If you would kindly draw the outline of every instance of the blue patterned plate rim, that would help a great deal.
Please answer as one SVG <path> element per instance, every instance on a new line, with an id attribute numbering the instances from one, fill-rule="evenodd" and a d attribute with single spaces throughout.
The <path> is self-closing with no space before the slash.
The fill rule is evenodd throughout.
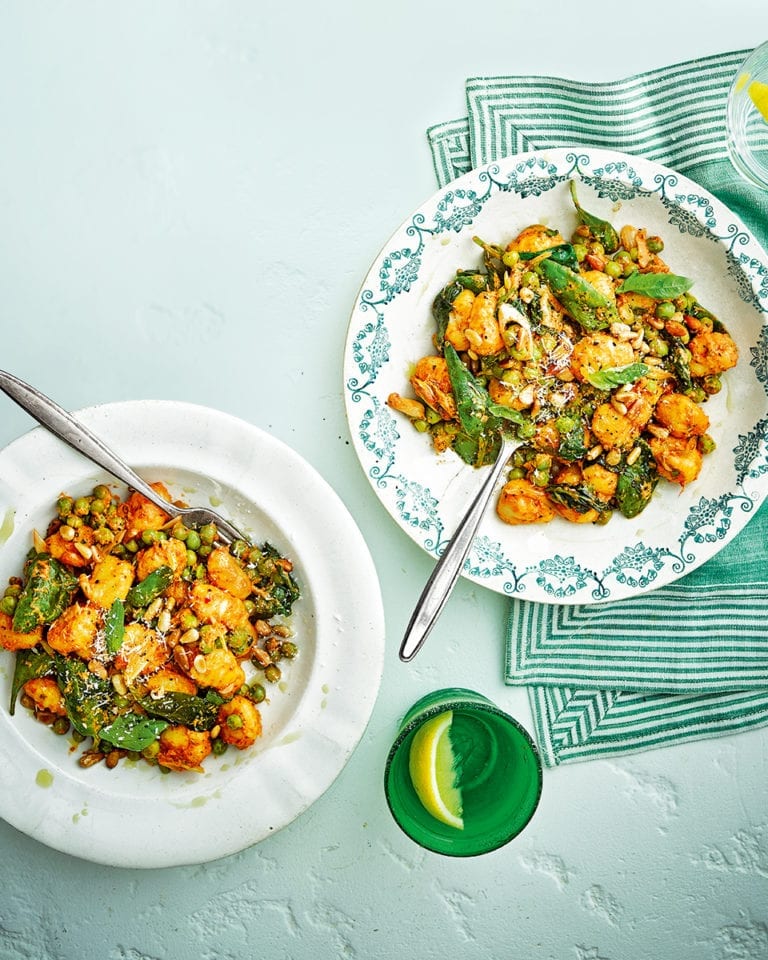
<path id="1" fill-rule="evenodd" d="M 514 527 L 502 523 L 491 508 L 486 512 L 462 574 L 470 580 L 503 594 L 548 603 L 595 603 L 638 595 L 677 580 L 716 554 L 746 525 L 768 493 L 768 326 L 768 257 L 744 223 L 721 202 L 683 175 L 644 158 L 596 148 L 536 150 L 474 169 L 438 191 L 401 224 L 377 256 L 360 289 L 351 316 L 344 351 L 344 398 L 353 444 L 363 470 L 382 505 L 409 537 L 435 558 L 440 555 L 484 474 L 463 464 L 452 451 L 437 457 L 428 440 L 385 404 L 388 394 L 406 390 L 410 366 L 431 350 L 433 298 L 458 268 L 481 264 L 473 234 L 498 243 L 531 223 L 542 222 L 569 234 L 577 223 L 568 195 L 568 180 L 576 178 L 583 206 L 619 226 L 629 222 L 665 239 L 665 257 L 672 270 L 694 278 L 697 298 L 721 318 L 740 348 L 739 366 L 724 377 L 724 389 L 706 404 L 717 449 L 707 458 L 701 476 L 682 490 L 662 482 L 646 511 L 632 521 L 615 515 L 606 526 L 574 525 L 558 518 L 544 526 Z"/>

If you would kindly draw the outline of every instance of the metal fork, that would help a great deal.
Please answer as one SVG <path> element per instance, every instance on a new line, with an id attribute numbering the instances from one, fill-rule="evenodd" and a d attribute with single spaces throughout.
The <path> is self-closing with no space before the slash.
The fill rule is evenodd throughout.
<path id="1" fill-rule="evenodd" d="M 424 643 L 440 615 L 460 576 L 484 512 L 494 490 L 498 479 L 517 445 L 517 441 L 503 440 L 497 459 L 482 485 L 461 519 L 453 535 L 427 582 L 417 603 L 407 627 L 400 649 L 399 658 L 407 663 L 413 658 Z"/>
<path id="2" fill-rule="evenodd" d="M 187 525 L 195 527 L 210 523 L 216 524 L 219 539 L 226 543 L 247 538 L 229 521 L 211 509 L 200 507 L 180 507 L 167 501 L 160 495 L 86 426 L 35 388 L 11 374 L 0 370 L 0 388 L 39 423 L 78 452 L 145 497 L 171 516 L 183 519 Z"/>

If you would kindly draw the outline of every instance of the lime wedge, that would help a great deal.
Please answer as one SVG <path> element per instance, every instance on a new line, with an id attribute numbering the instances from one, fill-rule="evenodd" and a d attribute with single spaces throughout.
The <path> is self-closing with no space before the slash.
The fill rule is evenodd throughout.
<path id="1" fill-rule="evenodd" d="M 415 791 L 425 809 L 440 822 L 460 830 L 464 828 L 461 791 L 455 784 L 454 755 L 449 736 L 449 732 L 453 719 L 453 711 L 445 711 L 424 723 L 417 731 L 412 741 L 409 756 L 409 771 Z"/>

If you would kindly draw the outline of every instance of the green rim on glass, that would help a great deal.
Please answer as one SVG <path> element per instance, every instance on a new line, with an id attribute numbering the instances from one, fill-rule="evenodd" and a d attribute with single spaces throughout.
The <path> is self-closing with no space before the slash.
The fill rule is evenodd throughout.
<path id="1" fill-rule="evenodd" d="M 419 845 L 434 852 L 455 857 L 474 856 L 500 848 L 520 833 L 530 821 L 538 805 L 542 789 L 542 765 L 536 745 L 521 724 L 480 694 L 461 688 L 449 688 L 432 693 L 422 698 L 406 713 L 388 757 L 385 770 L 385 794 L 392 815 L 402 830 Z M 457 785 L 461 791 L 463 828 L 443 822 L 427 810 L 416 792 L 409 768 L 411 746 L 418 731 L 428 720 L 450 711 L 452 718 L 448 734 L 453 754 Z"/>

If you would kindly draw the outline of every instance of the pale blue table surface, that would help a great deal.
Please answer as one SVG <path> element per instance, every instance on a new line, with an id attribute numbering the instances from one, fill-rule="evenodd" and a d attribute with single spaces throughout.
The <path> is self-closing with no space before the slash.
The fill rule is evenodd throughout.
<path id="1" fill-rule="evenodd" d="M 421 693 L 446 685 L 471 685 L 530 722 L 525 694 L 502 686 L 504 598 L 462 581 L 424 650 L 410 666 L 396 658 L 402 631 L 433 562 L 391 522 L 365 479 L 351 445 L 342 398 L 341 358 L 350 309 L 369 264 L 395 227 L 436 188 L 424 130 L 464 113 L 463 80 L 469 75 L 538 72 L 605 81 L 686 58 L 753 46 L 768 38 L 768 6 L 762 0 L 593 4 L 392 0 L 388 4 L 177 0 L 117 2 L 3 0 L 0 4 L 0 366 L 36 384 L 70 409 L 127 398 L 190 399 L 247 419 L 292 446 L 331 483 L 359 524 L 378 569 L 386 612 L 387 650 L 379 700 L 361 743 L 332 787 L 299 819 L 265 842 L 208 865 L 147 871 L 106 868 L 55 852 L 0 821 L 0 960 L 171 960 L 175 958 L 439 958 L 579 960 L 732 960 L 768 956 L 768 731 L 547 771 L 540 811 L 524 835 L 499 852 L 469 861 L 451 861 L 423 852 L 400 833 L 387 812 L 382 789 L 383 762 L 398 718 Z M 29 430 L 30 419 L 8 401 L 0 404 L 0 446 Z"/>

